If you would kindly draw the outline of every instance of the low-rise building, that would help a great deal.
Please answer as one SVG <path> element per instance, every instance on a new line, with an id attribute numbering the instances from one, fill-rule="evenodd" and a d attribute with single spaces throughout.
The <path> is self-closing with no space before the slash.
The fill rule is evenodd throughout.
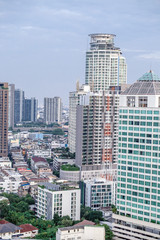
<path id="1" fill-rule="evenodd" d="M 64 165 L 68 164 L 72 165 L 75 164 L 75 159 L 66 159 L 56 158 L 56 156 L 53 160 L 53 170 L 58 171 L 60 171 L 61 166 Z"/>
<path id="2" fill-rule="evenodd" d="M 31 163 L 31 167 L 32 171 L 36 173 L 39 165 L 48 166 L 50 165 L 48 163 L 45 159 L 45 158 L 34 156 L 33 158 L 32 156 Z"/>
<path id="3" fill-rule="evenodd" d="M 37 228 L 30 224 L 23 224 L 19 226 L 21 229 L 20 228 L 21 238 L 28 238 L 26 237 L 31 238 L 32 238 L 36 236 L 38 233 L 38 228 Z"/>
<path id="4" fill-rule="evenodd" d="M 54 218 L 54 214 L 57 213 L 60 217 L 65 216 L 67 215 L 71 217 L 71 219 L 75 220 L 79 220 L 80 218 L 80 189 L 76 189 L 65 184 L 59 185 L 55 183 L 56 184 L 48 183 L 41 183 L 43 184 L 39 184 L 38 188 L 37 205 L 37 216 L 39 217 L 44 216 L 46 220 L 50 220 Z"/>
<path id="5" fill-rule="evenodd" d="M 21 236 L 20 235 L 20 232 L 21 228 L 13 224 L 3 220 L 1 221 L 0 222 L 0 239 L 11 239 L 17 237 Z"/>
<path id="6" fill-rule="evenodd" d="M 1 157 L 0 160 L 0 167 L 4 168 L 8 167 L 7 168 L 9 167 L 10 169 L 12 166 L 12 164 L 8 157 Z"/>
<path id="7" fill-rule="evenodd" d="M 12 168 L 10 168 L 4 169 L 0 168 L 0 191 L 10 193 L 18 193 L 18 189 L 21 184 L 22 183 L 26 182 L 26 178 L 25 180 L 22 175 L 17 172 Z"/>
<path id="8" fill-rule="evenodd" d="M 105 228 L 102 226 L 98 226 L 94 225 L 94 223 L 85 220 L 85 221 L 82 222 L 70 227 L 60 228 L 58 230 L 56 234 L 56 240 L 66 240 L 70 239 L 79 240 L 105 240 Z"/>

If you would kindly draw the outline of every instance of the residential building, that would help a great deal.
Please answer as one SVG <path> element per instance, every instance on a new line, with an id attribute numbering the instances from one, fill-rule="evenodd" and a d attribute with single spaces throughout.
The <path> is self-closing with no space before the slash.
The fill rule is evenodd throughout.
<path id="1" fill-rule="evenodd" d="M 38 233 L 38 228 L 37 228 L 30 224 L 23 224 L 18 226 L 22 229 L 20 229 L 21 237 L 22 238 L 31 238 L 35 237 Z"/>
<path id="2" fill-rule="evenodd" d="M 14 100 L 14 124 L 16 124 L 22 122 L 24 115 L 24 91 L 23 91 L 19 89 L 15 89 Z"/>
<path id="3" fill-rule="evenodd" d="M 79 240 L 105 240 L 105 228 L 102 226 L 95 226 L 95 223 L 85 220 L 81 222 L 70 227 L 59 228 L 56 234 L 56 240 L 66 240 L 70 239 Z"/>
<path id="4" fill-rule="evenodd" d="M 7 167 L 11 168 L 12 167 L 12 163 L 9 159 L 8 157 L 3 157 L 1 158 L 0 159 L 0 167 L 5 168 L 9 168 Z"/>
<path id="5" fill-rule="evenodd" d="M 7 157 L 8 155 L 8 83 L 0 83 L 0 157 Z"/>
<path id="6" fill-rule="evenodd" d="M 9 90 L 8 105 L 8 127 L 14 128 L 14 99 L 15 89 L 15 85 L 13 84 L 9 84 L 8 86 Z"/>
<path id="7" fill-rule="evenodd" d="M 118 133 L 119 111 L 119 99 L 120 87 L 116 86 L 117 87 L 111 87 L 108 91 L 90 92 L 86 95 L 80 97 L 79 105 L 77 105 L 77 110 L 76 135 L 76 159 L 75 161 L 76 165 L 80 166 L 82 171 L 89 170 L 96 170 L 111 169 L 113 164 L 117 163 L 118 143 Z"/>
<path id="8" fill-rule="evenodd" d="M 17 172 L 12 168 L 1 168 L 0 166 L 0 189 L 2 192 L 11 193 L 18 193 L 18 188 L 20 187 L 21 183 L 27 182 L 26 179 L 24 179 L 22 175 Z"/>
<path id="9" fill-rule="evenodd" d="M 102 208 L 106 208 L 111 207 L 112 204 L 115 204 L 115 182 L 111 181 L 107 181 L 107 180 L 103 178 L 98 178 L 100 179 L 94 179 L 91 181 L 89 181 L 81 182 L 80 187 L 81 185 L 81 203 L 87 207 L 89 207 L 93 210 L 99 210 Z"/>
<path id="10" fill-rule="evenodd" d="M 115 236 L 115 240 L 141 239 L 146 240 L 154 240 L 160 238 L 160 177 L 160 146 L 159 148 L 160 140 L 160 78 L 151 71 L 145 74 L 120 95 L 119 121 L 119 144 L 118 167 L 117 203 L 117 214 L 113 215 L 114 220 L 113 231 Z"/>
<path id="11" fill-rule="evenodd" d="M 47 124 L 56 123 L 60 123 L 62 119 L 62 105 L 61 98 L 59 97 L 56 97 L 52 98 L 44 98 L 44 122 Z"/>
<path id="12" fill-rule="evenodd" d="M 113 34 L 90 34 L 91 39 L 90 44 L 90 48 L 86 53 L 86 63 L 85 80 L 85 84 L 87 84 L 91 87 L 91 91 L 107 90 L 111 86 L 118 86 L 127 82 L 127 67 L 125 58 L 122 55 L 120 48 L 114 46 L 114 41 L 115 35 Z"/>
<path id="13" fill-rule="evenodd" d="M 43 165 L 44 166 L 49 167 L 49 165 L 45 158 L 40 157 L 36 156 L 35 156 L 31 158 L 31 167 L 32 171 L 36 173 L 38 171 L 38 167 Z"/>
<path id="14" fill-rule="evenodd" d="M 69 127 L 68 140 L 68 144 L 70 151 L 70 152 L 75 153 L 76 151 L 76 127 L 77 109 L 77 105 L 79 104 L 79 100 L 81 95 L 86 95 L 89 91 L 90 93 L 90 87 L 87 85 L 82 85 L 80 88 L 78 81 L 77 84 L 76 91 L 72 92 L 69 93 Z"/>
<path id="15" fill-rule="evenodd" d="M 17 237 L 20 237 L 21 236 L 20 232 L 21 228 L 15 225 L 4 220 L 0 220 L 0 239 L 13 239 Z"/>
<path id="16" fill-rule="evenodd" d="M 79 220 L 80 218 L 80 189 L 76 189 L 72 187 L 70 187 L 64 184 L 61 185 L 49 183 L 41 183 L 43 184 L 39 184 L 38 188 L 37 205 L 37 216 L 39 217 L 44 216 L 46 220 L 50 220 L 54 218 L 54 214 L 57 213 L 60 217 L 65 216 L 67 215 L 71 217 L 71 219 L 75 220 Z"/>

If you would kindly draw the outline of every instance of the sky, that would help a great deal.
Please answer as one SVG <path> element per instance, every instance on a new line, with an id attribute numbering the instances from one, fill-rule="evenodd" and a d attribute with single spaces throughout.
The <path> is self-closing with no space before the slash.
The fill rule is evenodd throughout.
<path id="1" fill-rule="evenodd" d="M 89 46 L 89 39 L 88 35 L 92 33 L 109 33 L 116 34 L 115 46 L 120 47 L 123 54 L 126 58 L 128 70 L 128 83 L 134 82 L 146 72 L 152 70 L 160 77 L 160 0 L 60 0 L 0 0 L 0 81 L 5 82 L 14 83 L 16 87 L 24 90 L 26 97 L 37 97 L 41 106 L 45 97 L 61 96 L 64 106 L 68 106 L 69 92 L 75 90 L 76 82 L 78 79 L 82 85 L 85 81 L 85 53 Z"/>

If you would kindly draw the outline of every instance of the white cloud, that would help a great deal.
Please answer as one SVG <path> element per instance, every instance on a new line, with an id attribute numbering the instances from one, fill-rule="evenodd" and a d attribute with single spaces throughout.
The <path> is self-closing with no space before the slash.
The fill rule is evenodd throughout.
<path id="1" fill-rule="evenodd" d="M 144 54 L 138 56 L 139 58 L 148 59 L 152 59 L 159 60 L 160 58 L 160 51 L 155 51 L 157 52 L 152 52 Z"/>

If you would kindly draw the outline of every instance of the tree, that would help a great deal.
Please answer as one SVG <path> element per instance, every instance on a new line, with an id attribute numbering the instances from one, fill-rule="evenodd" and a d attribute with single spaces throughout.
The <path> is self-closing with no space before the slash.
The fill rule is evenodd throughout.
<path id="1" fill-rule="evenodd" d="M 113 234 L 111 230 L 108 225 L 104 224 L 105 225 L 101 225 L 105 227 L 105 240 L 112 240 L 113 238 Z"/>

